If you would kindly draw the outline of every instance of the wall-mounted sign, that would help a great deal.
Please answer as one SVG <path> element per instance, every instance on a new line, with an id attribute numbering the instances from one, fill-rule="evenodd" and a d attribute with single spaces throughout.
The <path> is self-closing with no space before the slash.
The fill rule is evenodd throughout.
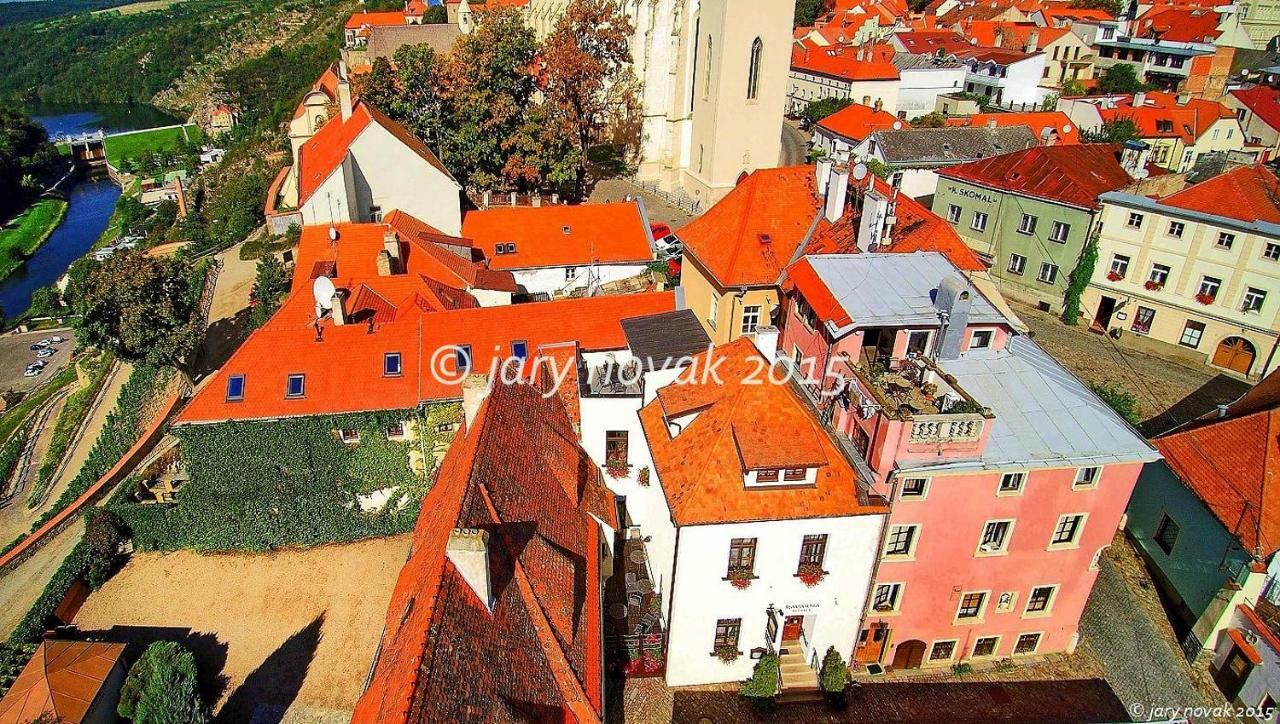
<path id="1" fill-rule="evenodd" d="M 990 204 L 997 204 L 997 199 L 993 196 L 989 194 L 965 187 L 951 186 L 947 190 L 957 195 Z"/>

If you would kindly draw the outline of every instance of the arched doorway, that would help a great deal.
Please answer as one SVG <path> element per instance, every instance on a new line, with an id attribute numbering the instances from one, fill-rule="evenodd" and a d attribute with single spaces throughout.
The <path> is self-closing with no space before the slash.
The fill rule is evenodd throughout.
<path id="1" fill-rule="evenodd" d="M 1212 359 L 1212 364 L 1216 366 L 1246 375 L 1249 374 L 1256 357 L 1256 350 L 1253 344 L 1246 339 L 1236 336 L 1223 338 L 1216 349 Z"/>
<path id="2" fill-rule="evenodd" d="M 915 669 L 921 667 L 926 647 L 925 642 L 918 640 L 908 640 L 898 645 L 896 649 L 892 664 L 894 669 Z"/>

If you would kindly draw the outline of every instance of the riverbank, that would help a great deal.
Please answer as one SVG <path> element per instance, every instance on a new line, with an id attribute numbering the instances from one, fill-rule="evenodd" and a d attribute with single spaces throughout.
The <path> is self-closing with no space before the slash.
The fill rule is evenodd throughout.
<path id="1" fill-rule="evenodd" d="M 46 197 L 38 200 L 3 227 L 0 231 L 0 281 L 17 270 L 49 239 L 66 216 L 68 202 L 62 198 Z"/>

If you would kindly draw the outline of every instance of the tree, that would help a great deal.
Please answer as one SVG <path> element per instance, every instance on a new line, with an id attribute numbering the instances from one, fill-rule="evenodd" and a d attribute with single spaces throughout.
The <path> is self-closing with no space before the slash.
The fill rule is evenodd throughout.
<path id="1" fill-rule="evenodd" d="M 1068 80 L 1062 85 L 1059 97 L 1073 97 L 1086 95 L 1087 91 L 1083 85 L 1077 80 Z"/>
<path id="2" fill-rule="evenodd" d="M 537 46 L 533 30 L 526 25 L 519 10 L 509 5 L 482 12 L 476 31 L 459 38 L 441 72 L 439 86 L 443 97 L 444 119 L 439 146 L 442 159 L 460 182 L 473 188 L 492 188 L 500 181 L 506 161 L 503 147 L 520 129 L 524 121 L 524 111 L 531 102 L 535 87 L 533 75 Z"/>
<path id="3" fill-rule="evenodd" d="M 938 112 L 935 111 L 915 118 L 910 121 L 911 128 L 941 128 L 946 126 L 946 117 Z"/>
<path id="4" fill-rule="evenodd" d="M 1093 236 L 1088 239 L 1082 251 L 1076 266 L 1070 275 L 1064 299 L 1064 306 L 1061 317 L 1064 323 L 1075 326 L 1078 322 L 1080 314 L 1080 304 L 1083 293 L 1092 277 L 1099 255 L 1097 237 Z"/>
<path id="5" fill-rule="evenodd" d="M 386 57 L 376 57 L 373 61 L 370 71 L 366 74 L 359 76 L 354 90 L 362 100 L 397 120 L 403 121 L 407 115 L 402 111 L 400 93 L 397 88 L 397 80 L 395 71 Z"/>
<path id="6" fill-rule="evenodd" d="M 1124 63 L 1118 63 L 1103 70 L 1098 76 L 1096 86 L 1097 91 L 1104 94 L 1121 93 L 1134 93 L 1148 90 L 1149 86 L 1138 78 L 1134 66 Z"/>
<path id="7" fill-rule="evenodd" d="M 199 692 L 195 658 L 189 650 L 172 641 L 158 641 L 150 645 L 129 671 L 121 691 L 117 714 L 138 724 L 202 724 L 208 720 L 207 708 Z"/>
<path id="8" fill-rule="evenodd" d="M 550 118 L 558 122 L 575 137 L 578 154 L 578 166 L 575 186 L 578 199 L 586 196 L 587 162 L 592 139 L 606 127 L 611 112 L 620 109 L 635 110 L 638 96 L 631 67 L 629 40 L 633 29 L 630 21 L 617 4 L 608 0 L 573 0 L 544 44 L 542 56 L 546 102 L 551 109 Z"/>
<path id="9" fill-rule="evenodd" d="M 834 704 L 840 705 L 846 702 L 846 692 L 849 681 L 848 666 L 834 646 L 829 646 L 824 656 L 821 666 L 819 676 L 821 686 L 828 699 Z"/>
<path id="10" fill-rule="evenodd" d="M 808 27 L 814 25 L 817 18 L 823 15 L 829 10 L 831 0 L 796 0 L 793 21 L 795 27 Z"/>
<path id="11" fill-rule="evenodd" d="M 396 119 L 406 124 L 416 135 L 429 143 L 439 144 L 443 108 L 438 89 L 441 62 L 433 48 L 425 44 L 400 46 L 393 55 L 400 96 L 397 111 L 400 115 Z"/>
<path id="12" fill-rule="evenodd" d="M 1081 133 L 1085 141 L 1091 143 L 1121 143 L 1138 138 L 1138 130 L 1133 118 L 1119 118 L 1114 120 L 1106 122 L 1096 129 L 1090 130 L 1082 130 Z"/>
<path id="13" fill-rule="evenodd" d="M 1089 382 L 1089 388 L 1093 392 L 1131 425 L 1137 426 L 1141 420 L 1137 408 L 1137 396 L 1125 388 L 1121 383 L 1111 379 L 1100 382 Z"/>
<path id="14" fill-rule="evenodd" d="M 853 104 L 852 99 L 830 97 L 810 102 L 799 114 L 807 127 L 811 127 L 831 115 Z"/>
<path id="15" fill-rule="evenodd" d="M 424 24 L 442 24 L 448 22 L 448 17 L 447 8 L 442 4 L 428 7 L 426 12 L 423 17 Z"/>
<path id="16" fill-rule="evenodd" d="M 1113 18 L 1119 17 L 1125 11 L 1125 2 L 1122 0 L 1076 0 L 1069 6 L 1073 8 L 1096 9 L 1102 9 L 1110 13 Z"/>
<path id="17" fill-rule="evenodd" d="M 53 317 L 62 314 L 58 291 L 54 286 L 50 285 L 34 289 L 28 311 L 28 317 Z"/>
<path id="18" fill-rule="evenodd" d="M 88 550 L 89 558 L 85 575 L 86 581 L 92 590 L 97 590 L 115 570 L 123 558 L 123 551 L 129 537 L 126 524 L 116 513 L 104 508 L 90 508 L 86 515 L 86 526 L 83 540 Z"/>
<path id="19" fill-rule="evenodd" d="M 40 189 L 39 179 L 50 176 L 60 162 L 56 149 L 49 143 L 46 131 L 18 109 L 0 107 L 0 219 L 5 219 L 24 207 Z"/>
<path id="20" fill-rule="evenodd" d="M 109 349 L 124 359 L 145 361 L 151 364 L 178 365 L 193 350 L 197 336 L 193 322 L 196 300 L 193 292 L 189 265 L 181 259 L 152 257 L 136 251 L 116 252 L 90 271 L 73 299 L 78 317 L 73 322 L 82 343 Z"/>
<path id="21" fill-rule="evenodd" d="M 250 299 L 251 310 L 250 315 L 250 328 L 260 327 L 277 311 L 283 298 L 289 289 L 289 278 L 282 263 L 271 252 L 258 259 L 255 281 L 251 290 Z"/>
<path id="22" fill-rule="evenodd" d="M 892 175 L 892 170 L 886 164 L 875 158 L 871 157 L 867 157 L 861 161 L 871 173 L 882 180 L 888 181 Z"/>

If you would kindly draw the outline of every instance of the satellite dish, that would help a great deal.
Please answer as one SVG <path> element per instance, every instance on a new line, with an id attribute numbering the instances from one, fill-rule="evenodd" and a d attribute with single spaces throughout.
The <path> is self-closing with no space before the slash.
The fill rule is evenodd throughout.
<path id="1" fill-rule="evenodd" d="M 868 174 L 868 168 L 865 163 L 858 162 L 852 170 L 852 175 L 855 180 L 860 181 L 866 178 Z"/>
<path id="2" fill-rule="evenodd" d="M 338 241 L 338 231 L 335 226 L 331 225 L 328 231 L 328 236 L 331 241 Z"/>
<path id="3" fill-rule="evenodd" d="M 1071 132 L 1072 128 L 1073 127 L 1069 124 L 1065 124 L 1063 127 L 1063 133 L 1067 133 Z"/>
<path id="4" fill-rule="evenodd" d="M 331 279 L 325 276 L 319 276 L 314 280 L 313 287 L 313 293 L 317 306 L 322 309 L 327 311 L 332 309 L 332 299 L 336 291 L 336 288 Z"/>
<path id="5" fill-rule="evenodd" d="M 892 126 L 893 130 L 900 130 L 904 127 L 900 120 L 895 120 Z"/>

